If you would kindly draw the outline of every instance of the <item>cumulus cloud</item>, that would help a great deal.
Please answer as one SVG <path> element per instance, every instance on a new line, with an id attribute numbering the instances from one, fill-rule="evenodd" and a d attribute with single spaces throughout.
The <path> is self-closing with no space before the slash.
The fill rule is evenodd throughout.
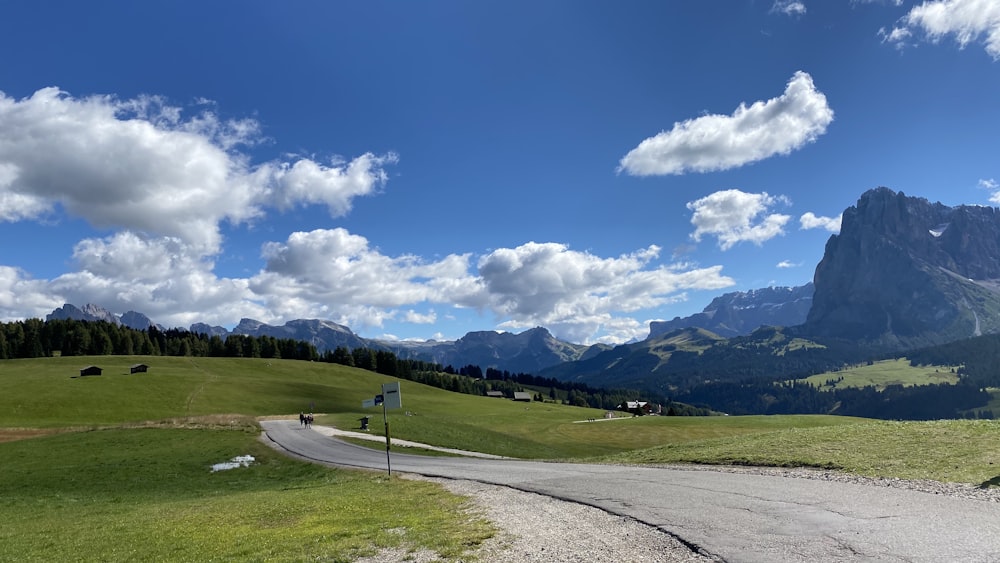
<path id="1" fill-rule="evenodd" d="M 818 216 L 811 212 L 807 212 L 800 217 L 800 229 L 804 230 L 815 229 L 824 229 L 833 233 L 839 233 L 841 226 L 842 218 L 842 214 L 835 217 L 828 217 Z"/>
<path id="2" fill-rule="evenodd" d="M 663 266 L 651 267 L 650 262 L 659 255 L 660 247 L 653 246 L 613 258 L 601 258 L 588 253 L 571 250 L 564 244 L 530 242 L 515 248 L 498 249 L 479 259 L 478 270 L 492 309 L 498 315 L 511 318 L 505 325 L 512 328 L 543 325 L 575 341 L 588 341 L 600 329 L 626 326 L 636 327 L 615 314 L 659 306 L 675 299 L 674 294 L 687 289 L 718 289 L 734 285 L 733 280 L 721 274 L 721 266 L 689 270 L 678 270 Z"/>
<path id="3" fill-rule="evenodd" d="M 719 247 L 723 250 L 728 250 L 736 244 L 745 241 L 760 245 L 764 242 L 784 233 L 784 226 L 789 220 L 791 216 L 769 212 L 770 208 L 778 204 L 789 204 L 788 200 L 782 196 L 770 196 L 766 192 L 758 194 L 746 193 L 736 189 L 716 192 L 698 200 L 687 203 L 687 208 L 693 211 L 691 223 L 696 227 L 690 237 L 697 242 L 706 234 L 717 238 Z"/>
<path id="4" fill-rule="evenodd" d="M 817 90 L 810 75 L 799 70 L 789 81 L 783 94 L 768 100 L 755 102 L 749 106 L 742 104 L 730 115 L 707 115 L 674 124 L 672 129 L 646 139 L 621 159 L 619 170 L 635 176 L 661 175 L 677 175 L 689 172 L 707 172 L 734 168 L 776 155 L 786 155 L 817 139 L 832 121 L 834 114 L 824 94 Z"/>
<path id="5" fill-rule="evenodd" d="M 785 269 L 794 268 L 800 265 L 787 260 L 783 260 L 775 266 L 780 269 Z"/>
<path id="6" fill-rule="evenodd" d="M 47 280 L 36 280 L 29 277 L 27 273 L 18 268 L 0 265 L 0 321 L 8 322 L 30 318 L 42 318 L 54 309 L 63 305 L 57 296 L 53 296 L 49 290 Z"/>
<path id="7" fill-rule="evenodd" d="M 238 148 L 259 143 L 262 139 L 258 123 L 251 119 L 223 120 L 207 110 L 185 120 L 183 110 L 151 95 L 123 101 L 107 95 L 76 98 L 56 88 L 44 88 L 19 101 L 0 92 L 0 221 L 34 220 L 61 209 L 98 227 L 176 238 L 206 253 L 218 252 L 221 243 L 220 222 L 238 224 L 263 215 L 267 207 L 286 207 L 298 204 L 324 203 L 335 217 L 348 212 L 353 198 L 371 193 L 386 180 L 383 166 L 395 161 L 395 156 L 365 154 L 347 163 L 323 164 L 304 158 L 289 162 L 278 160 L 255 165 Z"/>
<path id="8" fill-rule="evenodd" d="M 798 16 L 806 13 L 806 6 L 802 2 L 794 0 L 776 0 L 772 6 L 771 11 L 775 13 L 780 13 L 791 16 Z"/>
<path id="9" fill-rule="evenodd" d="M 223 323 L 233 321 L 234 317 L 271 318 L 269 313 L 249 290 L 246 279 L 219 278 L 213 271 L 214 264 L 193 247 L 176 238 L 166 237 L 147 239 L 130 232 L 123 232 L 101 239 L 85 239 L 74 247 L 73 258 L 77 270 L 49 281 L 48 290 L 63 302 L 78 304 L 93 302 L 115 311 L 139 310 L 162 324 L 186 327 L 195 322 Z"/>
<path id="10" fill-rule="evenodd" d="M 932 0 L 913 7 L 891 30 L 881 29 L 880 33 L 885 41 L 904 47 L 911 37 L 921 36 L 933 43 L 937 43 L 943 38 L 952 36 L 961 49 L 972 43 L 982 42 L 987 53 L 995 60 L 1000 60 L 1000 3 L 995 0 Z"/>
<path id="11" fill-rule="evenodd" d="M 419 303 L 449 302 L 467 306 L 480 306 L 486 304 L 479 281 L 469 273 L 470 255 L 449 255 L 433 263 L 410 255 L 390 257 L 371 247 L 365 237 L 337 228 L 292 233 L 285 242 L 270 242 L 264 246 L 265 269 L 250 279 L 250 289 L 262 298 L 276 315 L 289 318 L 316 316 L 354 325 L 379 326 L 387 319 L 408 315 L 397 308 Z"/>
<path id="12" fill-rule="evenodd" d="M 989 200 L 992 204 L 1000 205 L 1000 183 L 991 178 L 989 179 L 980 179 L 978 182 L 978 187 L 990 191 L 991 193 Z"/>

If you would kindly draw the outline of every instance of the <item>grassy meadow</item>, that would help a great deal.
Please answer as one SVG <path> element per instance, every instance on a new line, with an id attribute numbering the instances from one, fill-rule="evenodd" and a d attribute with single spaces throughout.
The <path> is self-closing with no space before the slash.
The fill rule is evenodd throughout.
<path id="1" fill-rule="evenodd" d="M 0 519 L 0 561 L 85 560 L 305 560 L 350 561 L 381 548 L 430 549 L 446 560 L 460 560 L 494 532 L 488 522 L 467 511 L 465 501 L 435 485 L 367 472 L 330 469 L 285 458 L 259 442 L 258 418 L 316 412 L 318 423 L 356 430 L 360 416 L 371 416 L 372 434 L 382 433 L 381 408 L 363 409 L 361 403 L 379 392 L 381 384 L 393 379 L 357 369 L 323 363 L 257 359 L 106 356 L 83 358 L 65 357 L 0 361 Z M 934 479 L 1000 486 L 1000 421 L 889 422 L 829 416 L 650 417 L 603 419 L 604 411 L 546 403 L 526 403 L 461 395 L 405 381 L 401 385 L 403 409 L 389 411 L 392 437 L 521 458 L 586 459 L 615 463 L 701 463 L 823 467 L 876 476 Z M 211 465 L 249 454 L 257 460 L 248 467 L 212 473 Z M 105 369 L 102 376 L 78 377 L 80 369 L 93 363 Z M 148 363 L 149 373 L 129 375 L 129 365 Z"/>
<path id="2" fill-rule="evenodd" d="M 890 385 L 901 385 L 905 386 L 939 384 L 956 384 L 959 379 L 955 372 L 958 366 L 910 366 L 909 361 L 903 358 L 879 361 L 872 364 L 859 366 L 812 376 L 803 380 L 821 389 L 828 389 L 871 386 L 882 389 Z M 832 381 L 832 385 L 826 384 Z"/>

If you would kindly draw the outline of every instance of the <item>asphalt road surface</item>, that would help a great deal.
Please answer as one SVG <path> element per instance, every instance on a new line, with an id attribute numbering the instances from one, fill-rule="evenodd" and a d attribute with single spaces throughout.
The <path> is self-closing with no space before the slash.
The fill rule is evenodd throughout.
<path id="1" fill-rule="evenodd" d="M 671 534 L 698 551 L 726 562 L 797 562 L 874 561 L 899 562 L 1000 562 L 1000 508 L 997 504 L 903 489 L 830 481 L 710 471 L 409 455 L 393 451 L 389 456 L 392 471 L 497 484 L 590 505 L 618 515 L 628 516 Z M 386 452 L 353 445 L 300 426 L 297 421 L 262 421 L 267 438 L 294 456 L 329 465 L 387 470 Z"/>

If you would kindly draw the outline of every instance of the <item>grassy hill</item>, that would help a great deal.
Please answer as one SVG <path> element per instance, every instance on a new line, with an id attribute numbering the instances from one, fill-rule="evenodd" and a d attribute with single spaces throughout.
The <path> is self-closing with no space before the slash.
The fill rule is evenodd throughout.
<path id="1" fill-rule="evenodd" d="M 0 520 L 0 561 L 256 559 L 349 561 L 384 547 L 434 550 L 445 560 L 458 560 L 494 532 L 488 522 L 464 513 L 464 501 L 429 483 L 416 483 L 376 473 L 329 469 L 285 458 L 258 441 L 257 417 L 316 412 L 317 423 L 355 429 L 361 416 L 374 416 L 373 433 L 382 432 L 380 408 L 364 409 L 361 404 L 392 379 L 363 370 L 319 362 L 224 358 L 102 356 L 0 361 Z M 1000 423 L 993 421 L 952 421 L 892 423 L 832 416 L 644 417 L 603 420 L 604 411 L 546 403 L 527 403 L 457 394 L 403 380 L 401 387 L 403 409 L 390 411 L 392 436 L 438 445 L 527 458 L 587 458 L 630 463 L 729 463 L 828 467 L 871 475 L 963 481 L 989 487 L 1000 484 Z M 212 473 L 211 465 L 248 454 L 256 459 L 249 467 Z M 79 377 L 80 369 L 92 363 L 103 368 L 103 375 Z M 129 365 L 148 363 L 149 373 L 129 374 Z"/>
<path id="2" fill-rule="evenodd" d="M 874 362 L 870 364 L 853 367 L 833 372 L 828 372 L 812 376 L 803 380 L 821 389 L 829 389 L 872 386 L 882 389 L 890 385 L 901 385 L 906 386 L 950 383 L 955 384 L 960 380 L 955 372 L 958 366 L 911 366 L 906 358 Z"/>

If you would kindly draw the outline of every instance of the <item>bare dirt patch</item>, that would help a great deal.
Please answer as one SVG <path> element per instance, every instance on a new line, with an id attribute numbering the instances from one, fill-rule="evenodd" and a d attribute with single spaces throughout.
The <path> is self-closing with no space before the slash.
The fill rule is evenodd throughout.
<path id="1" fill-rule="evenodd" d="M 64 432 L 66 430 L 60 429 L 41 429 L 19 428 L 0 428 L 0 443 L 33 438 Z"/>

